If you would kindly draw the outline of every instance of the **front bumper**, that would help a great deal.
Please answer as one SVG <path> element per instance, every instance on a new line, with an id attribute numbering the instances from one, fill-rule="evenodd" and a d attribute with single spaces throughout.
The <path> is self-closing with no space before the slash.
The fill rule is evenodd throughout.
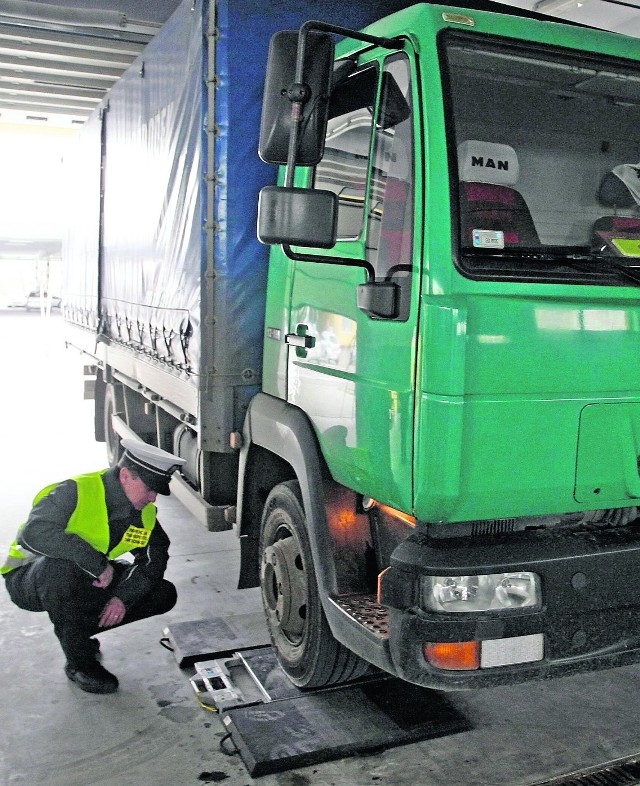
<path id="1" fill-rule="evenodd" d="M 640 661 L 640 526 L 632 525 L 625 528 L 583 531 L 561 529 L 523 532 L 508 536 L 471 540 L 453 539 L 449 540 L 433 539 L 417 531 L 395 549 L 381 587 L 381 601 L 390 611 L 389 649 L 397 674 L 408 681 L 434 688 L 447 689 L 473 688 L 520 682 L 618 666 Z M 530 570 L 540 576 L 542 588 L 542 607 L 538 609 L 509 610 L 475 613 L 433 613 L 420 608 L 420 575 L 469 575 Z M 543 660 L 464 671 L 452 671 L 433 667 L 423 656 L 423 644 L 429 642 L 494 641 L 537 634 L 543 636 Z"/>

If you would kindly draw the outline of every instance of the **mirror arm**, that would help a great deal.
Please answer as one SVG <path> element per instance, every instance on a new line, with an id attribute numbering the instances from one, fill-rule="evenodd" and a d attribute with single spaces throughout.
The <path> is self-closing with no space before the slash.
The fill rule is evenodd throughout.
<path id="1" fill-rule="evenodd" d="M 400 39 L 373 36 L 345 28 L 316 21 L 308 21 L 302 25 L 299 32 L 296 65 L 294 83 L 288 88 L 287 93 L 291 103 L 291 129 L 287 157 L 285 181 L 285 187 L 290 188 L 294 186 L 294 175 L 300 132 L 300 123 L 302 119 L 304 104 L 309 100 L 309 87 L 303 82 L 305 53 L 308 33 L 312 31 L 331 33 L 373 44 L 388 49 L 394 49 L 398 47 Z"/>
<path id="2" fill-rule="evenodd" d="M 301 254 L 294 251 L 289 244 L 283 244 L 282 248 L 286 256 L 293 261 L 306 261 L 320 263 L 326 263 L 335 265 L 357 267 L 365 270 L 366 276 L 366 284 L 376 283 L 375 271 L 372 265 L 366 260 L 359 260 L 341 259 L 324 255 Z"/>
<path id="3" fill-rule="evenodd" d="M 291 126 L 288 149 L 285 182 L 285 188 L 291 188 L 294 184 L 294 176 L 300 132 L 300 124 L 303 112 L 303 107 L 309 97 L 308 87 L 302 83 L 303 76 L 305 52 L 306 48 L 307 36 L 309 29 L 307 25 L 303 25 L 299 32 L 294 84 L 288 88 L 287 95 L 291 102 Z"/>
<path id="4" fill-rule="evenodd" d="M 302 26 L 300 33 L 302 34 L 305 29 L 336 34 L 344 37 L 369 43 L 388 49 L 394 49 L 398 47 L 402 38 L 390 38 L 370 35 L 346 28 L 317 21 L 309 21 Z"/>

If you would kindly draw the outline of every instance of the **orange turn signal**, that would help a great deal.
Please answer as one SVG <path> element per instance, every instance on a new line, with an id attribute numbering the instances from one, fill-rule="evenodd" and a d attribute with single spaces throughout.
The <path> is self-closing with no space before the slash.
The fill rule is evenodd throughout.
<path id="1" fill-rule="evenodd" d="M 480 669 L 480 642 L 476 641 L 466 642 L 441 642 L 433 643 L 427 642 L 423 643 L 423 653 L 426 660 L 433 666 L 440 669 L 461 671 Z"/>

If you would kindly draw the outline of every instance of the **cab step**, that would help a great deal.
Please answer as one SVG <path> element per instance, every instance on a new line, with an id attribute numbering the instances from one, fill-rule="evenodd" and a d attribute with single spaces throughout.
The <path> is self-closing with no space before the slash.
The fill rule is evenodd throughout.
<path id="1" fill-rule="evenodd" d="M 346 594 L 333 597 L 332 601 L 344 612 L 382 641 L 389 639 L 389 615 L 386 607 L 378 603 L 375 595 L 359 594 Z"/>

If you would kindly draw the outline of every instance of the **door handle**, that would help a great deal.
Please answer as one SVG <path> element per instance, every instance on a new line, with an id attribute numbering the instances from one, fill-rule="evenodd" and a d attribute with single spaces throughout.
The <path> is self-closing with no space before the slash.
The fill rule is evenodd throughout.
<path id="1" fill-rule="evenodd" d="M 296 328 L 296 333 L 288 334 L 285 335 L 285 343 L 295 348 L 296 357 L 301 358 L 306 358 L 307 354 L 307 350 L 314 348 L 316 343 L 316 337 L 312 335 L 307 335 L 308 326 L 304 324 L 298 324 Z"/>
<path id="2" fill-rule="evenodd" d="M 285 342 L 289 345 L 299 348 L 312 349 L 315 345 L 315 337 L 310 335 L 288 334 L 285 337 Z"/>

